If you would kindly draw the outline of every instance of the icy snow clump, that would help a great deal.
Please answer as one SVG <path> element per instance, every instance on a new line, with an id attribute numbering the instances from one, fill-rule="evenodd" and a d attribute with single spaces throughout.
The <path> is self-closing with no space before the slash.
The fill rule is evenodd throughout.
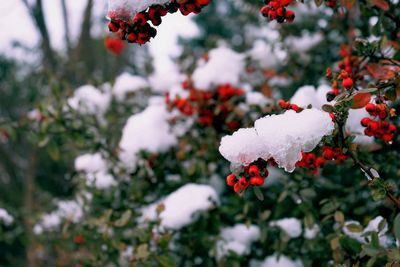
<path id="1" fill-rule="evenodd" d="M 121 151 L 119 157 L 122 162 L 128 167 L 134 169 L 136 166 L 138 153 L 143 150 L 154 153 L 163 152 L 169 149 L 169 148 L 177 143 L 176 136 L 172 133 L 170 125 L 168 122 L 169 114 L 164 103 L 157 101 L 159 99 L 151 99 L 148 107 L 140 113 L 132 115 L 128 120 L 123 129 L 122 136 L 119 145 Z"/>
<path id="2" fill-rule="evenodd" d="M 259 227 L 255 225 L 248 226 L 244 224 L 237 224 L 236 226 L 223 228 L 221 231 L 221 239 L 217 243 L 217 255 L 219 258 L 228 255 L 230 251 L 235 252 L 238 256 L 250 254 L 250 247 L 252 243 L 260 239 L 261 233 Z"/>
<path id="3" fill-rule="evenodd" d="M 208 90 L 212 87 L 222 84 L 226 84 L 228 83 L 234 86 L 239 86 L 240 76 L 244 69 L 245 65 L 245 56 L 234 51 L 229 48 L 225 47 L 220 47 L 215 49 L 210 50 L 209 55 L 208 61 L 204 62 L 200 62 L 200 64 L 194 72 L 192 77 L 195 87 L 199 89 Z"/>
<path id="4" fill-rule="evenodd" d="M 113 94 L 118 101 L 123 101 L 126 96 L 130 93 L 135 92 L 141 89 L 145 88 L 149 86 L 148 82 L 143 78 L 139 76 L 132 75 L 128 73 L 123 73 L 117 77 L 113 88 Z"/>
<path id="5" fill-rule="evenodd" d="M 105 189 L 110 187 L 116 185 L 116 182 L 111 174 L 108 173 L 107 164 L 105 160 L 99 152 L 94 154 L 85 154 L 80 156 L 75 159 L 75 168 L 77 171 L 84 172 L 85 174 L 86 181 L 89 186 L 94 186 L 99 189 Z"/>
<path id="6" fill-rule="evenodd" d="M 219 150 L 222 155 L 234 165 L 246 165 L 259 158 L 266 160 L 273 158 L 277 163 L 280 168 L 284 168 L 287 172 L 291 172 L 295 169 L 295 165 L 302 157 L 301 151 L 309 152 L 313 150 L 318 144 L 324 136 L 332 133 L 334 126 L 329 114 L 318 109 L 307 109 L 299 113 L 289 110 L 282 114 L 278 115 L 269 115 L 257 120 L 254 128 L 240 129 L 231 135 L 222 138 Z"/>
<path id="7" fill-rule="evenodd" d="M 197 219 L 197 215 L 200 213 L 208 210 L 219 204 L 219 198 L 217 193 L 214 188 L 208 185 L 195 184 L 191 183 L 185 185 L 173 192 L 163 199 L 147 207 L 142 210 L 143 213 L 141 221 L 150 220 L 156 220 L 156 210 L 158 205 L 162 204 L 165 206 L 165 210 L 160 214 L 161 226 L 167 228 L 177 230 L 193 222 Z"/>

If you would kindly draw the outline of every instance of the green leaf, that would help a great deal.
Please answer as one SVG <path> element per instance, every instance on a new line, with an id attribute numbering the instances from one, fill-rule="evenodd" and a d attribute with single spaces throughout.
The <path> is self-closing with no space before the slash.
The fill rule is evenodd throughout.
<path id="1" fill-rule="evenodd" d="M 313 198 L 317 195 L 315 191 L 313 189 L 309 188 L 304 188 L 306 189 L 302 189 L 300 192 L 300 195 L 305 198 L 309 198 L 307 199 Z"/>
<path id="2" fill-rule="evenodd" d="M 277 200 L 278 204 L 279 203 L 284 201 L 288 195 L 288 192 L 287 191 L 283 191 L 283 193 L 282 191 Z"/>
<path id="3" fill-rule="evenodd" d="M 388 222 L 384 219 L 382 219 L 378 225 L 378 232 L 380 232 L 386 227 L 387 223 Z"/>
<path id="4" fill-rule="evenodd" d="M 130 219 L 132 214 L 131 210 L 126 210 L 128 211 L 125 211 L 119 219 L 114 222 L 114 224 L 116 227 L 120 227 L 124 226 L 128 223 Z"/>
<path id="5" fill-rule="evenodd" d="M 363 253 L 372 257 L 376 256 L 382 251 L 380 250 L 375 248 L 369 245 L 364 245 L 362 246 L 363 250 Z"/>
<path id="6" fill-rule="evenodd" d="M 377 232 L 371 232 L 371 246 L 375 248 L 379 249 L 380 247 L 379 241 L 378 234 Z"/>
<path id="7" fill-rule="evenodd" d="M 311 229 L 314 224 L 314 218 L 312 214 L 311 213 L 307 213 L 305 217 L 304 218 L 304 224 L 306 228 Z"/>
<path id="8" fill-rule="evenodd" d="M 342 236 L 339 241 L 340 242 L 340 246 L 351 255 L 356 255 L 360 253 L 362 249 L 361 245 L 358 241 L 347 236 Z"/>
<path id="9" fill-rule="evenodd" d="M 386 190 L 383 188 L 375 188 L 371 191 L 371 195 L 374 201 L 379 201 L 385 198 L 386 196 Z"/>
<path id="10" fill-rule="evenodd" d="M 376 257 L 372 257 L 367 263 L 366 267 L 373 267 L 376 261 Z"/>
<path id="11" fill-rule="evenodd" d="M 344 223 L 344 216 L 343 212 L 339 211 L 336 211 L 334 214 L 334 218 L 336 222 L 340 223 Z"/>
<path id="12" fill-rule="evenodd" d="M 325 215 L 326 214 L 332 213 L 337 208 L 336 205 L 335 206 L 332 202 L 328 202 L 322 206 L 320 212 L 320 213 Z"/>
<path id="13" fill-rule="evenodd" d="M 396 89 L 393 87 L 389 88 L 385 91 L 385 97 L 391 101 L 394 102 L 396 101 L 397 97 Z"/>
<path id="14" fill-rule="evenodd" d="M 374 92 L 378 90 L 377 88 L 371 87 L 372 88 L 367 88 L 359 90 L 358 93 L 370 93 Z"/>
<path id="15" fill-rule="evenodd" d="M 176 266 L 175 261 L 172 256 L 168 255 L 159 255 L 161 256 L 156 256 L 157 261 L 159 262 L 160 266 L 165 267 L 172 267 Z"/>
<path id="16" fill-rule="evenodd" d="M 257 198 L 261 201 L 263 201 L 264 200 L 264 196 L 262 192 L 258 186 L 253 186 L 253 190 Z"/>
<path id="17" fill-rule="evenodd" d="M 148 244 L 142 244 L 137 248 L 136 253 L 136 258 L 141 259 L 146 259 L 150 254 L 148 250 Z"/>
<path id="18" fill-rule="evenodd" d="M 355 233 L 359 233 L 363 231 L 363 227 L 361 225 L 354 223 L 350 223 L 352 224 L 347 224 L 345 227 L 351 232 Z"/>
<path id="19" fill-rule="evenodd" d="M 400 213 L 398 214 L 397 215 L 394 220 L 394 233 L 397 240 L 400 240 Z"/>
<path id="20" fill-rule="evenodd" d="M 265 210 L 267 211 L 262 212 L 260 216 L 260 219 L 264 221 L 268 220 L 269 216 L 270 218 L 271 212 L 270 210 Z"/>
<path id="21" fill-rule="evenodd" d="M 322 109 L 323 111 L 331 113 L 334 112 L 335 108 L 331 105 L 327 104 L 324 104 L 322 107 Z"/>

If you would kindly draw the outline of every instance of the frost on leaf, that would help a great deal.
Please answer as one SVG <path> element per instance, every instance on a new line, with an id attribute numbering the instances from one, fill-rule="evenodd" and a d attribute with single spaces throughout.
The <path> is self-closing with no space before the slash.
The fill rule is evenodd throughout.
<path id="1" fill-rule="evenodd" d="M 277 163 L 280 168 L 284 168 L 287 172 L 291 172 L 295 169 L 295 165 L 302 157 L 301 151 L 310 152 L 315 148 L 324 136 L 332 133 L 334 126 L 329 114 L 317 109 L 307 109 L 298 114 L 291 110 L 279 115 L 269 115 L 257 120 L 254 128 L 240 129 L 231 136 L 227 136 L 222 138 L 219 150 L 222 155 L 233 164 L 247 165 L 258 158 L 263 158 L 265 161 L 272 157 Z"/>

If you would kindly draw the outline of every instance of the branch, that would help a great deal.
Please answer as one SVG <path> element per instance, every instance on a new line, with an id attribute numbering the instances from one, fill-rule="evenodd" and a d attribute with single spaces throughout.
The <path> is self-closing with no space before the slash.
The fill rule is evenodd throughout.
<path id="1" fill-rule="evenodd" d="M 59 0 L 61 1 L 61 5 L 62 9 L 63 19 L 65 35 L 66 45 L 68 53 L 69 54 L 71 50 L 70 30 L 69 27 L 68 10 L 67 12 L 66 0 Z"/>
<path id="2" fill-rule="evenodd" d="M 373 174 L 371 170 L 372 168 L 366 165 L 357 158 L 357 157 L 350 149 L 346 144 L 344 134 L 343 136 L 344 124 L 341 122 L 337 122 L 339 127 L 339 138 L 342 140 L 343 146 L 347 148 L 347 150 L 346 154 L 350 156 L 355 164 L 367 175 L 368 181 L 368 185 L 371 186 L 377 177 Z M 395 197 L 388 189 L 385 184 L 385 190 L 386 194 L 389 199 L 397 208 L 398 209 L 400 209 L 400 200 Z"/>
<path id="3" fill-rule="evenodd" d="M 49 34 L 46 24 L 43 8 L 42 0 L 36 0 L 36 4 L 33 6 L 30 5 L 27 0 L 22 0 L 26 7 L 40 34 L 42 39 L 43 61 L 48 66 L 50 70 L 54 70 L 55 64 L 56 66 L 55 54 L 51 46 Z"/>

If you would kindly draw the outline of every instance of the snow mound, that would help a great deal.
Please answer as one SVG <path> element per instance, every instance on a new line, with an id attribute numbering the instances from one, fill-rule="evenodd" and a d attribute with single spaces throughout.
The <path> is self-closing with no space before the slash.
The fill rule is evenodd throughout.
<path id="1" fill-rule="evenodd" d="M 304 53 L 308 51 L 319 43 L 323 40 L 323 35 L 320 33 L 315 33 L 303 32 L 301 36 L 300 37 L 290 36 L 285 39 L 285 43 L 291 50 L 292 51 L 299 53 Z"/>
<path id="2" fill-rule="evenodd" d="M 267 147 L 264 146 L 261 139 L 256 132 L 255 128 L 241 128 L 235 132 L 231 135 L 225 136 L 221 139 L 221 143 L 219 149 L 220 153 L 229 161 L 234 164 L 247 165 L 259 158 L 269 158 L 271 154 L 267 151 Z"/>
<path id="3" fill-rule="evenodd" d="M 313 108 L 316 108 L 321 109 L 323 105 L 328 103 L 326 99 L 326 95 L 330 90 L 331 92 L 331 87 L 327 85 L 321 85 L 316 89 L 314 86 L 306 85 L 299 88 L 298 89 L 295 93 L 290 100 L 291 103 L 296 104 L 301 107 L 305 109 L 308 105 L 312 105 Z"/>
<path id="4" fill-rule="evenodd" d="M 272 221 L 268 224 L 273 227 L 278 227 L 286 233 L 287 233 L 288 236 L 292 238 L 296 238 L 300 236 L 302 232 L 301 223 L 297 218 L 283 218 L 283 219 Z"/>
<path id="5" fill-rule="evenodd" d="M 154 100 L 145 110 L 137 114 L 131 115 L 123 129 L 122 136 L 119 145 L 121 151 L 119 155 L 120 160 L 128 167 L 134 169 L 136 166 L 138 153 L 142 150 L 148 151 L 153 153 L 164 152 L 177 143 L 176 136 L 172 133 L 171 128 L 168 122 L 169 116 L 165 104 Z"/>
<path id="6" fill-rule="evenodd" d="M 147 207 L 142 210 L 143 213 L 141 221 L 150 220 L 155 220 L 157 216 L 156 211 L 158 205 L 162 204 L 165 206 L 165 210 L 160 214 L 161 226 L 167 228 L 177 230 L 185 226 L 190 224 L 196 220 L 199 213 L 209 210 L 219 203 L 219 198 L 217 193 L 214 188 L 208 185 L 195 184 L 191 183 L 185 185 L 173 192 L 163 199 Z"/>
<path id="7" fill-rule="evenodd" d="M 276 45 L 275 46 L 264 41 L 259 39 L 254 42 L 252 47 L 248 54 L 252 60 L 259 63 L 262 68 L 277 68 L 283 63 L 287 56 L 287 52 L 280 47 Z"/>
<path id="8" fill-rule="evenodd" d="M 275 254 L 275 255 L 268 256 L 268 257 L 264 259 L 265 260 L 261 263 L 260 267 L 303 267 L 303 265 L 301 261 L 300 260 L 296 260 L 294 261 L 286 256 L 282 255 L 279 255 L 279 256 Z"/>
<path id="9" fill-rule="evenodd" d="M 74 95 L 67 100 L 69 106 L 75 110 L 83 114 L 89 114 L 93 115 L 104 114 L 108 108 L 112 97 L 108 94 L 102 92 L 93 86 L 91 85 L 85 85 L 80 87 L 75 90 Z"/>
<path id="10" fill-rule="evenodd" d="M 0 208 L 0 222 L 2 222 L 7 226 L 11 225 L 14 221 L 14 220 L 13 216 L 10 215 L 8 211 L 2 208 Z"/>
<path id="11" fill-rule="evenodd" d="M 309 152 L 313 150 L 321 140 L 323 136 L 331 134 L 334 128 L 334 125 L 328 113 L 312 108 L 314 109 L 307 109 L 299 113 L 289 110 L 282 114 L 278 115 L 269 115 L 257 120 L 254 128 L 240 129 L 231 135 L 222 138 L 219 150 L 222 155 L 234 165 L 247 165 L 258 158 L 262 158 L 266 160 L 273 158 L 277 163 L 280 168 L 284 168 L 288 172 L 293 172 L 295 165 L 302 157 L 301 151 Z"/>
<path id="12" fill-rule="evenodd" d="M 260 239 L 261 233 L 259 227 L 255 225 L 248 226 L 244 224 L 238 224 L 232 227 L 223 228 L 221 231 L 221 239 L 217 243 L 217 254 L 219 258 L 228 255 L 230 251 L 235 252 L 238 256 L 250 254 L 250 247 L 252 243 Z"/>
<path id="13" fill-rule="evenodd" d="M 109 174 L 107 168 L 107 164 L 105 160 L 99 152 L 94 154 L 85 154 L 80 156 L 75 159 L 75 168 L 77 171 L 84 172 L 86 180 L 88 186 L 94 186 L 99 189 L 105 189 L 110 187 L 116 185 L 116 182 L 111 174 Z"/>
<path id="14" fill-rule="evenodd" d="M 113 89 L 113 94 L 118 101 L 123 101 L 126 96 L 130 93 L 135 92 L 141 89 L 145 88 L 149 86 L 148 82 L 143 78 L 139 76 L 132 75 L 128 73 L 124 73 L 119 76 L 116 79 Z"/>
<path id="15" fill-rule="evenodd" d="M 259 92 L 249 91 L 250 92 L 246 92 L 246 103 L 249 105 L 253 105 L 257 106 L 264 107 L 267 105 L 272 103 L 272 100 L 266 97 L 266 96 Z"/>
<path id="16" fill-rule="evenodd" d="M 348 229 L 347 226 L 352 224 L 360 226 L 362 225 L 359 222 L 355 221 L 346 221 L 344 226 L 342 230 L 344 234 L 356 240 L 361 243 L 365 244 L 367 243 L 366 238 L 370 241 L 370 237 L 364 237 L 366 236 L 368 232 L 378 232 L 378 236 L 379 242 L 382 246 L 387 247 L 389 247 L 394 241 L 387 235 L 388 229 L 388 227 L 387 222 L 379 232 L 379 226 L 381 222 L 385 219 L 381 216 L 378 216 L 373 219 L 369 221 L 368 225 L 360 232 L 353 232 Z"/>
<path id="17" fill-rule="evenodd" d="M 59 201 L 57 204 L 57 209 L 52 212 L 48 214 L 44 214 L 41 218 L 40 222 L 34 226 L 33 230 L 35 234 L 40 234 L 44 231 L 53 231 L 57 229 L 60 225 L 63 220 L 67 220 L 71 222 L 76 223 L 80 222 L 84 214 L 82 206 L 78 201 L 74 200 L 69 200 L 65 201 Z"/>
<path id="18" fill-rule="evenodd" d="M 291 103 L 296 104 L 301 107 L 305 109 L 308 105 L 312 105 L 313 108 L 321 109 L 323 105 L 328 103 L 326 99 L 326 95 L 331 89 L 331 87 L 323 84 L 318 87 L 316 90 L 314 86 L 307 85 L 300 87 L 292 97 L 290 100 Z M 373 137 L 369 137 L 364 134 L 364 127 L 360 123 L 361 119 L 365 117 L 371 117 L 365 109 L 350 109 L 348 119 L 346 123 L 346 130 L 351 133 L 356 135 L 355 143 L 362 144 L 369 144 L 373 143 Z M 333 105 L 334 101 L 328 104 Z"/>
<path id="19" fill-rule="evenodd" d="M 208 61 L 204 62 L 199 62 L 201 63 L 194 72 L 192 77 L 195 87 L 199 89 L 208 90 L 215 86 L 222 84 L 230 84 L 233 86 L 239 86 L 240 74 L 244 71 L 245 63 L 245 56 L 234 51 L 229 48 L 225 47 L 219 47 L 209 51 L 209 57 Z"/>

